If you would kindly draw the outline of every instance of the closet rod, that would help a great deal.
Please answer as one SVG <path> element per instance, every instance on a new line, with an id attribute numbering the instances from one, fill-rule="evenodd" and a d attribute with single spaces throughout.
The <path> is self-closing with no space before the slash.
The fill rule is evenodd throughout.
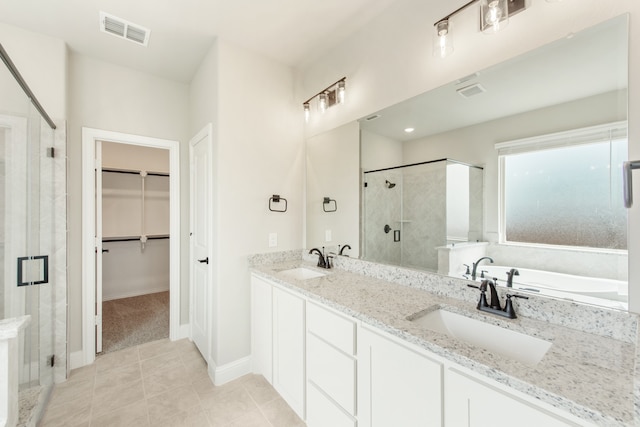
<path id="1" fill-rule="evenodd" d="M 129 174 L 139 175 L 141 171 L 130 170 L 122 169 L 118 169 L 104 168 L 103 167 L 102 172 L 116 173 Z M 159 172 L 147 172 L 147 175 L 156 176 L 162 176 L 169 177 L 170 175 L 169 173 Z"/>
<path id="2" fill-rule="evenodd" d="M 126 237 L 116 237 L 104 238 L 103 237 L 102 242 L 114 242 L 135 241 L 140 241 L 141 237 L 141 236 L 136 237 L 134 236 L 128 236 Z M 155 240 L 168 239 L 171 237 L 168 235 L 154 235 L 152 236 L 146 236 L 148 241 L 149 240 Z"/>

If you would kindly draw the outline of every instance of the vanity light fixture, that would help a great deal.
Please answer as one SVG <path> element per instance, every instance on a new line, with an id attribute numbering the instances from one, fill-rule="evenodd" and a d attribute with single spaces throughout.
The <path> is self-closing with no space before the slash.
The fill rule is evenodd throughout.
<path id="1" fill-rule="evenodd" d="M 305 121 L 307 122 L 309 121 L 310 113 L 310 104 L 307 102 L 306 101 L 303 105 L 304 111 Z"/>
<path id="2" fill-rule="evenodd" d="M 435 32 L 433 42 L 433 56 L 444 58 L 453 52 L 453 46 L 451 17 L 475 3 L 480 2 L 480 30 L 487 34 L 492 34 L 506 27 L 509 17 L 516 13 L 520 12 L 526 8 L 525 0 L 471 0 L 440 20 L 434 24 Z"/>
<path id="3" fill-rule="evenodd" d="M 318 95 L 318 108 L 321 113 L 324 113 L 328 107 L 328 96 L 326 92 Z"/>
<path id="4" fill-rule="evenodd" d="M 452 36 L 450 32 L 450 24 L 449 19 L 445 19 L 441 21 L 436 23 L 435 26 L 436 31 L 434 36 L 433 43 L 433 55 L 442 58 L 444 58 L 453 52 L 453 41 Z"/>
<path id="5" fill-rule="evenodd" d="M 316 94 L 303 103 L 303 108 L 305 116 L 305 121 L 308 122 L 310 117 L 311 105 L 312 101 L 317 98 L 318 111 L 324 113 L 328 108 L 340 103 L 344 103 L 346 91 L 346 77 L 344 77 Z"/>
<path id="6" fill-rule="evenodd" d="M 509 21 L 509 17 L 508 0 L 480 0 L 480 5 L 481 27 L 482 31 L 487 34 L 492 34 L 497 32 L 506 27 Z"/>

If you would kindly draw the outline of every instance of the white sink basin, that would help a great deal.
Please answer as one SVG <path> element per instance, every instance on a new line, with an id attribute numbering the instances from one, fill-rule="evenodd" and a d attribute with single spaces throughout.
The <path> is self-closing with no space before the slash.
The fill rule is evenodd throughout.
<path id="1" fill-rule="evenodd" d="M 519 361 L 530 366 L 536 366 L 544 356 L 553 343 L 518 332 L 510 330 L 441 309 L 437 309 L 410 320 L 414 323 L 427 329 L 445 334 L 456 339 L 493 352 L 508 358 Z"/>
<path id="2" fill-rule="evenodd" d="M 303 267 L 295 268 L 281 271 L 281 273 L 286 275 L 291 278 L 298 280 L 306 280 L 324 276 L 327 274 L 318 271 Z"/>

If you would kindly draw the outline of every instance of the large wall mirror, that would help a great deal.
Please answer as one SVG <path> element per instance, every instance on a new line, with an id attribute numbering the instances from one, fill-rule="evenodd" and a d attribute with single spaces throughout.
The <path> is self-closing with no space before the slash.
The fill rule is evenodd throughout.
<path id="1" fill-rule="evenodd" d="M 466 77 L 313 138 L 307 140 L 307 246 L 332 248 L 349 244 L 344 254 L 383 263 L 406 266 L 453 276 L 471 278 L 475 268 L 475 278 L 492 277 L 504 286 L 512 268 L 519 272 L 511 277 L 513 286 L 530 292 L 622 309 L 627 309 L 628 257 L 626 248 L 627 214 L 622 204 L 621 165 L 627 154 L 628 15 L 623 15 Z M 462 177 L 453 180 L 449 165 L 465 165 Z M 325 212 L 326 196 L 337 202 L 337 211 Z M 450 227 L 454 216 L 467 220 L 465 227 Z"/>

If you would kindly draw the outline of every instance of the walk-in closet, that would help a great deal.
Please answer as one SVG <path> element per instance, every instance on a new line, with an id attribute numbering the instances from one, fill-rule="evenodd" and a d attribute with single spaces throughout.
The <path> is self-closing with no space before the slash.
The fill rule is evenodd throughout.
<path id="1" fill-rule="evenodd" d="M 102 298 L 102 336 L 97 335 L 97 353 L 107 353 L 158 339 L 169 337 L 170 265 L 169 234 L 170 203 L 169 178 L 169 150 L 110 142 L 101 142 L 101 179 L 96 181 L 101 183 L 101 218 L 97 218 L 97 228 L 101 228 L 102 252 L 101 256 Z"/>

